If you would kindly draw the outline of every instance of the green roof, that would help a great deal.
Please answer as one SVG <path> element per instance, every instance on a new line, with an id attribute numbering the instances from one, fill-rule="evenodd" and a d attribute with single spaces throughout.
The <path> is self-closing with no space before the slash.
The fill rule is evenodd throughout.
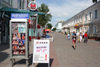
<path id="1" fill-rule="evenodd" d="M 27 10 L 22 9 L 10 8 L 1 8 L 0 11 L 2 11 L 8 13 L 29 13 L 31 15 L 35 14 L 42 15 L 46 13 L 41 12 L 35 12 Z"/>

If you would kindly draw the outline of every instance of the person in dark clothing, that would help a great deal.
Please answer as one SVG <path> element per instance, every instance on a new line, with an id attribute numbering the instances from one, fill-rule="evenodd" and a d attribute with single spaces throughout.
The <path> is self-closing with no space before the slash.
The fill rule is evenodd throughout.
<path id="1" fill-rule="evenodd" d="M 66 31 L 65 34 L 66 35 L 67 35 Z"/>
<path id="2" fill-rule="evenodd" d="M 73 47 L 75 50 L 76 41 L 77 37 L 76 39 L 76 33 L 74 32 L 73 31 L 72 36 Z"/>

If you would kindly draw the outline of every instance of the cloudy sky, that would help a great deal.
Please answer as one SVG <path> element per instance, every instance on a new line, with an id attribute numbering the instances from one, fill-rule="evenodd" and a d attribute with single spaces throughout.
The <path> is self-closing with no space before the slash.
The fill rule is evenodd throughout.
<path id="1" fill-rule="evenodd" d="M 73 16 L 81 11 L 85 9 L 93 4 L 92 1 L 93 0 L 36 0 L 36 1 L 39 7 L 41 3 L 46 3 L 44 4 L 48 5 L 48 6 L 50 10 L 51 15 L 52 13 L 52 21 L 50 22 L 53 26 L 59 21 L 65 21 Z"/>

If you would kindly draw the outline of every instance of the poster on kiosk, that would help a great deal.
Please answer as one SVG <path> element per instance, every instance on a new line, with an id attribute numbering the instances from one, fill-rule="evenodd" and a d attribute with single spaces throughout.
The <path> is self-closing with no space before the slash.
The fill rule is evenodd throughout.
<path id="1" fill-rule="evenodd" d="M 11 14 L 10 27 L 10 57 L 13 58 L 28 58 L 28 23 L 27 19 L 29 19 L 29 14 L 27 13 L 13 13 Z"/>

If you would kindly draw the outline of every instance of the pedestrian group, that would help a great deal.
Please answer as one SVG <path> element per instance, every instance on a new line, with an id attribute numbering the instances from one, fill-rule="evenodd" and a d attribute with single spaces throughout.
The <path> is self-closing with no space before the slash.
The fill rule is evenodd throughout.
<path id="1" fill-rule="evenodd" d="M 65 31 L 65 35 L 66 35 L 68 40 L 70 40 L 72 37 L 72 40 L 73 46 L 72 46 L 75 50 L 76 48 L 76 42 L 80 42 L 78 43 L 82 42 L 83 39 L 85 44 L 86 43 L 87 45 L 88 40 L 88 36 L 87 32 L 83 33 L 81 32 L 77 32 L 77 34 L 74 30 L 72 33 L 72 36 L 69 32 L 68 35 Z"/>

